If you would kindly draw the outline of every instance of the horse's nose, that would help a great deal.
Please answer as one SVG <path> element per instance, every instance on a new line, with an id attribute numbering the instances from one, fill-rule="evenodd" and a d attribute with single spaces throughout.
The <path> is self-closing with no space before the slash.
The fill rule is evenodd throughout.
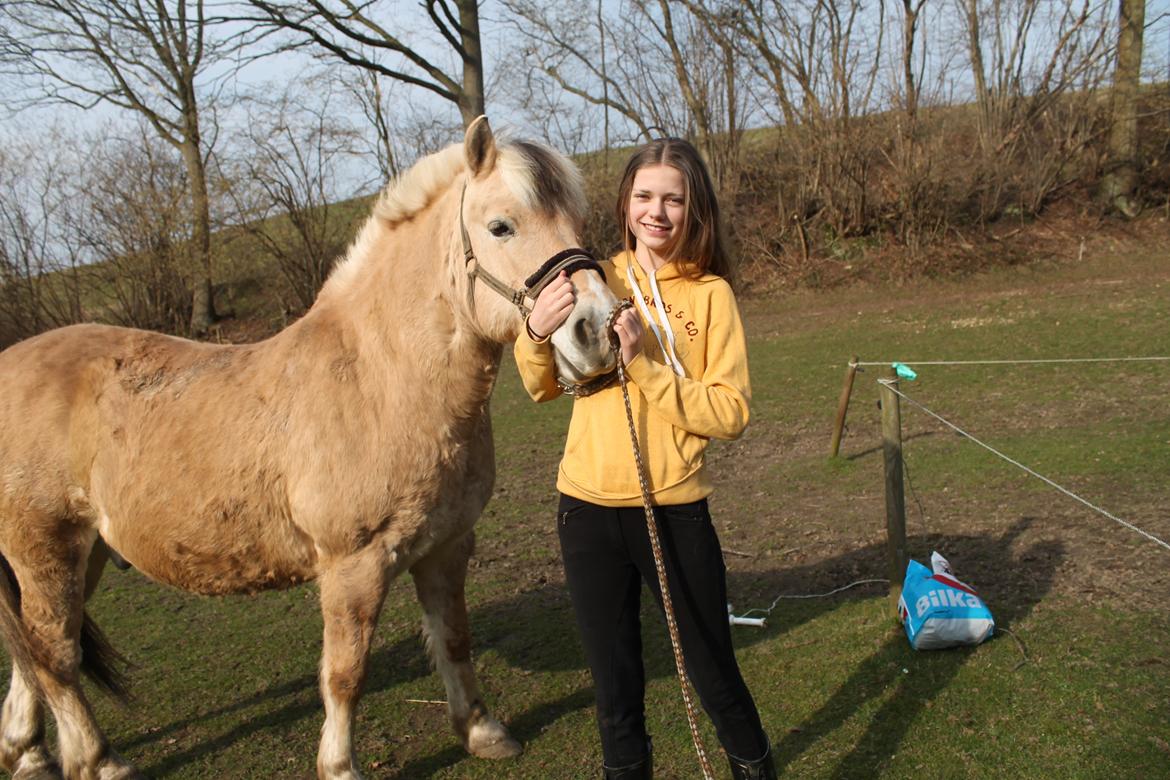
<path id="1" fill-rule="evenodd" d="M 589 347 L 593 345 L 596 339 L 597 334 L 594 326 L 590 321 L 588 317 L 582 317 L 577 320 L 573 327 L 573 336 L 578 345 L 582 347 Z"/>

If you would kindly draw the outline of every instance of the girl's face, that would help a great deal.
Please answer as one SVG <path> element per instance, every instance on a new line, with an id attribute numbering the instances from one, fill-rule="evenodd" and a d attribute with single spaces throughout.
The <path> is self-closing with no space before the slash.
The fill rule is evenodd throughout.
<path id="1" fill-rule="evenodd" d="M 635 172 L 627 212 L 628 225 L 636 240 L 636 249 L 647 251 L 656 268 L 663 264 L 674 242 L 680 238 L 686 214 L 685 181 L 682 172 L 663 163 L 640 168 Z"/>

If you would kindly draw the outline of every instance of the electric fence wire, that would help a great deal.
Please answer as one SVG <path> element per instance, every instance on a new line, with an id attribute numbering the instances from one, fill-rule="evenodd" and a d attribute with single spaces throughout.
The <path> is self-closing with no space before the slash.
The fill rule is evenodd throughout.
<path id="1" fill-rule="evenodd" d="M 777 597 L 768 608 L 754 608 L 746 611 L 738 617 L 747 617 L 754 613 L 763 613 L 769 616 L 781 600 L 795 600 L 821 598 L 828 597 L 860 585 L 880 583 L 888 584 L 890 580 L 883 578 L 873 578 L 856 581 L 824 593 L 814 594 L 801 594 L 797 595 L 782 594 Z"/>
<path id="2" fill-rule="evenodd" d="M 983 442 L 942 417 L 894 387 L 892 380 L 877 380 L 890 387 L 893 392 L 914 406 L 943 423 L 954 431 L 1088 507 L 1125 527 L 1170 550 L 1170 544 L 1156 536 L 1104 510 Z M 908 365 L 995 365 L 1118 362 L 1137 362 L 1170 361 L 1170 356 L 1147 356 L 1142 357 L 1037 359 L 1007 360 L 929 361 L 897 361 Z M 781 600 L 823 598 L 831 596 L 860 585 L 878 583 L 889 583 L 888 579 L 877 578 L 859 580 L 822 594 L 780 594 L 768 608 L 751 608 L 738 617 L 746 618 L 754 613 L 770 614 Z M 890 366 L 893 361 L 853 361 L 852 366 Z M 921 502 L 911 483 L 911 492 L 925 527 L 926 517 Z M 909 471 L 903 458 L 903 467 L 908 481 Z M 1024 655 L 1026 661 L 1027 655 L 1025 648 Z"/>
<path id="3" fill-rule="evenodd" d="M 1044 482 L 1059 491 L 1113 521 L 1170 550 L 1170 543 L 1122 519 L 1076 494 L 1043 475 L 985 443 L 915 400 L 897 388 L 892 380 L 880 379 L 879 382 L 890 389 L 895 394 L 923 412 L 934 418 L 959 434 L 991 452 L 1002 459 Z"/>
<path id="4" fill-rule="evenodd" d="M 894 361 L 909 366 L 993 365 L 1044 364 L 1081 363 L 1094 363 L 1170 361 L 1170 356 L 1140 356 L 1138 357 L 1092 358 L 1021 359 L 983 360 L 937 361 L 915 361 L 911 360 L 891 361 L 858 361 L 851 364 L 857 366 L 890 366 Z"/>

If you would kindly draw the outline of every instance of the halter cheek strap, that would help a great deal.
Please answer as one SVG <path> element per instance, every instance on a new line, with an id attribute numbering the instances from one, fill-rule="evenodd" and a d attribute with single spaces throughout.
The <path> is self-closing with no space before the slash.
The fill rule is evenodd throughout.
<path id="1" fill-rule="evenodd" d="M 562 250 L 546 261 L 536 272 L 526 279 L 523 287 L 519 289 L 513 288 L 482 267 L 475 255 L 463 215 L 466 190 L 466 182 L 460 196 L 459 221 L 466 271 L 469 277 L 468 300 L 470 308 L 474 308 L 474 288 L 477 279 L 481 279 L 491 289 L 506 299 L 519 310 L 522 316 L 529 316 L 537 296 L 563 270 L 570 274 L 582 268 L 596 271 L 605 279 L 604 272 L 596 260 L 587 250 L 575 247 Z"/>

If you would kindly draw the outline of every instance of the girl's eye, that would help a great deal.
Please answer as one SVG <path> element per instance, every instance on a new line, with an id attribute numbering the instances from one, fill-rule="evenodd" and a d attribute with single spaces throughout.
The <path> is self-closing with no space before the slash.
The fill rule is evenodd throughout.
<path id="1" fill-rule="evenodd" d="M 501 220 L 497 220 L 490 223 L 488 227 L 489 231 L 494 237 L 501 238 L 514 235 L 514 228 L 508 223 Z"/>

